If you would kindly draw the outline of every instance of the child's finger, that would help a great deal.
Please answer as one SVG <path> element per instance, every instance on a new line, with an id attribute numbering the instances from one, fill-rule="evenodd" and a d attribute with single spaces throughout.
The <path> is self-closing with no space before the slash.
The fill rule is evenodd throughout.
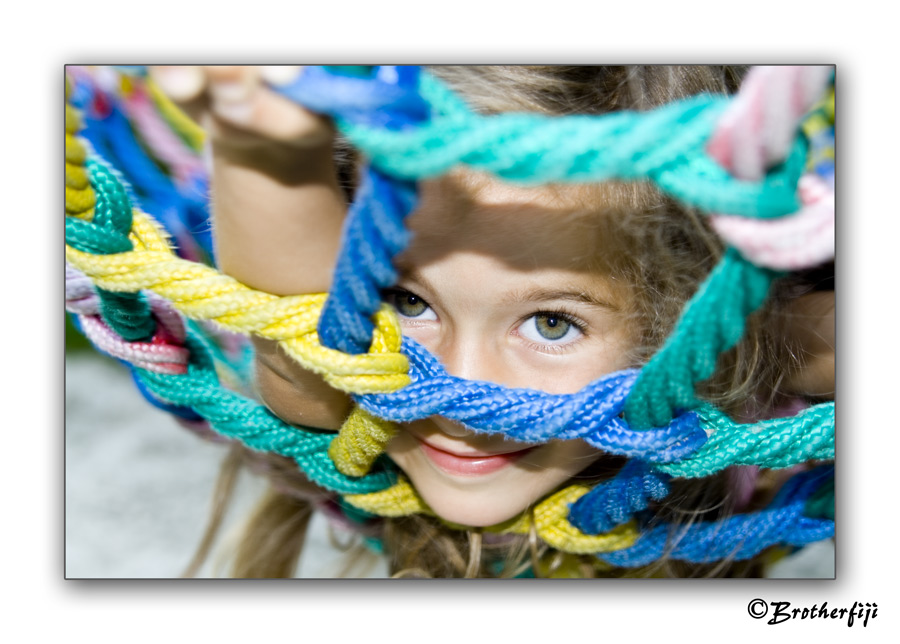
<path id="1" fill-rule="evenodd" d="M 195 66 L 152 66 L 149 73 L 173 101 L 180 102 L 187 102 L 198 98 L 204 89 L 206 80 L 202 68 Z"/>
<path id="2" fill-rule="evenodd" d="M 207 108 L 206 103 L 205 91 L 207 82 L 205 73 L 201 67 L 195 66 L 150 66 L 149 71 L 150 76 L 162 91 L 190 117 L 196 122 L 200 122 Z"/>

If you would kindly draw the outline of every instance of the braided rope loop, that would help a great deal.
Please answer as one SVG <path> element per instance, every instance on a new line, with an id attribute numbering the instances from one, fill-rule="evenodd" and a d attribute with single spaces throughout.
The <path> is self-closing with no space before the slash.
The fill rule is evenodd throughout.
<path id="1" fill-rule="evenodd" d="M 636 431 L 629 428 L 620 415 L 637 374 L 633 371 L 618 372 L 601 378 L 574 394 L 555 395 L 531 389 L 513 389 L 487 382 L 466 380 L 448 375 L 440 362 L 417 343 L 407 338 L 403 345 L 404 354 L 409 355 L 411 384 L 403 389 L 389 394 L 375 394 L 356 396 L 357 403 L 370 414 L 395 422 L 408 422 L 437 415 L 454 420 L 477 432 L 502 433 L 509 438 L 525 442 L 545 442 L 551 439 L 582 439 L 599 449 L 612 453 L 651 459 L 678 460 L 695 451 L 707 439 L 695 415 L 688 414 L 657 429 Z"/>
<path id="2" fill-rule="evenodd" d="M 88 175 L 84 167 L 86 160 L 87 152 L 81 141 L 76 136 L 82 127 L 81 115 L 69 102 L 73 93 L 72 84 L 67 77 L 65 88 L 66 103 L 65 108 L 65 214 L 77 217 L 85 217 L 90 216 L 94 203 L 94 195 L 89 183 Z"/>
<path id="3" fill-rule="evenodd" d="M 342 494 L 367 492 L 381 490 L 393 484 L 395 476 L 386 470 L 361 478 L 344 476 L 336 468 L 326 452 L 335 435 L 330 433 L 316 433 L 288 425 L 276 417 L 265 407 L 219 386 L 212 362 L 198 337 L 190 333 L 185 342 L 192 358 L 186 376 L 173 376 L 137 369 L 136 374 L 154 395 L 170 404 L 190 408 L 206 419 L 217 433 L 240 441 L 254 450 L 277 453 L 293 458 L 304 473 L 312 482 Z"/>
<path id="4" fill-rule="evenodd" d="M 415 184 L 391 179 L 370 167 L 366 172 L 358 194 L 346 220 L 342 249 L 335 268 L 332 287 L 318 326 L 318 334 L 323 345 L 347 353 L 364 353 L 369 349 L 374 328 L 371 318 L 382 306 L 381 289 L 394 285 L 397 277 L 392 261 L 393 257 L 407 246 L 409 235 L 402 222 L 413 209 L 415 202 Z"/>
<path id="5" fill-rule="evenodd" d="M 654 471 L 648 464 L 637 459 L 633 459 L 628 461 L 619 473 L 612 479 L 597 485 L 571 505 L 568 518 L 571 523 L 585 533 L 595 534 L 611 530 L 616 526 L 631 520 L 637 512 L 647 509 L 650 500 L 660 500 L 669 494 L 668 476 Z"/>
<path id="6" fill-rule="evenodd" d="M 396 316 L 385 306 L 375 315 L 376 331 L 370 354 L 353 356 L 323 347 L 318 343 L 315 328 L 324 300 L 323 295 L 279 297 L 255 291 L 209 267 L 177 258 L 156 225 L 144 214 L 136 210 L 132 237 L 137 246 L 133 251 L 102 255 L 82 251 L 71 244 L 66 245 L 67 261 L 90 277 L 98 287 L 111 291 L 134 293 L 143 289 L 153 291 L 174 304 L 177 309 L 191 318 L 213 320 L 226 329 L 240 333 L 254 333 L 280 342 L 285 351 L 306 368 L 323 375 L 329 383 L 342 390 L 363 393 L 392 390 L 406 385 L 407 359 L 399 353 L 401 337 Z M 110 231 L 93 222 L 78 222 L 84 233 L 110 237 Z M 67 237 L 72 231 L 75 222 L 67 221 Z"/>
<path id="7" fill-rule="evenodd" d="M 130 199 L 126 189 L 112 170 L 99 163 L 90 161 L 87 165 L 96 199 L 92 222 L 66 217 L 66 236 L 74 246 L 88 252 L 108 252 L 111 248 L 119 252 L 127 252 L 132 246 L 128 236 L 132 220 Z M 108 325 L 127 341 L 146 340 L 153 336 L 156 326 L 150 314 L 149 306 L 139 292 L 117 293 L 98 288 L 101 304 L 101 314 Z M 100 230 L 102 234 L 92 234 Z"/>
<path id="8" fill-rule="evenodd" d="M 186 330 L 182 322 L 162 299 L 156 300 L 159 318 L 166 328 L 173 328 L 172 338 L 183 348 L 154 344 L 125 342 L 101 322 L 94 312 L 99 309 L 99 290 L 85 283 L 87 278 L 74 269 L 67 269 L 67 309 L 78 315 L 87 328 L 82 327 L 101 349 L 111 348 L 110 354 L 128 362 L 140 390 L 151 403 L 179 417 L 191 421 L 204 419 L 218 435 L 241 442 L 252 449 L 280 454 L 293 458 L 304 473 L 313 483 L 342 494 L 365 494 L 391 487 L 396 480 L 393 468 L 381 461 L 373 472 L 363 477 L 348 477 L 337 470 L 327 452 L 336 435 L 287 425 L 263 406 L 223 387 L 219 381 L 210 349 L 204 338 L 193 329 Z"/>

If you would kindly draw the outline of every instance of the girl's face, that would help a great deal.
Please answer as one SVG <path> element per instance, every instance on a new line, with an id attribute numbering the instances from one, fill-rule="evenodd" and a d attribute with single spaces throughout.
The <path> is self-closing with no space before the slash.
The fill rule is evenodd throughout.
<path id="1" fill-rule="evenodd" d="M 603 216 L 595 204 L 590 213 L 576 188 L 528 188 L 509 186 L 473 173 L 457 173 L 423 185 L 419 207 L 407 224 L 414 234 L 410 247 L 398 259 L 399 287 L 387 296 L 400 314 L 403 333 L 424 345 L 453 376 L 554 393 L 573 393 L 602 375 L 630 366 L 627 357 L 635 335 L 627 316 L 631 301 L 626 288 L 603 265 L 617 253 L 613 234 L 600 234 L 597 221 Z M 433 417 L 402 426 L 386 451 L 411 480 L 426 503 L 444 520 L 474 526 L 493 525 L 515 516 L 598 459 L 602 453 L 579 440 L 557 441 L 536 445 L 511 441 L 500 435 L 477 434 L 448 419 Z"/>

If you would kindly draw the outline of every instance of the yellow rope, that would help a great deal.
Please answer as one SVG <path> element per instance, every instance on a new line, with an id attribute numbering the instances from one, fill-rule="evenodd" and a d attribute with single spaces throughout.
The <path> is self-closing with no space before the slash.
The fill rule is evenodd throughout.
<path id="1" fill-rule="evenodd" d="M 87 155 L 85 147 L 75 135 L 81 129 L 81 120 L 77 110 L 66 102 L 65 121 L 65 159 L 66 163 L 65 208 L 66 214 L 71 216 L 84 217 L 88 215 L 95 205 L 95 195 L 90 185 L 85 167 Z M 66 89 L 68 95 L 68 83 Z"/>
<path id="2" fill-rule="evenodd" d="M 319 343 L 315 329 L 326 295 L 320 294 L 281 297 L 253 290 L 207 266 L 178 258 L 155 223 L 145 214 L 135 209 L 131 239 L 135 246 L 133 251 L 99 256 L 66 246 L 66 260 L 90 277 L 97 286 L 110 291 L 135 292 L 144 289 L 158 293 L 189 318 L 213 321 L 231 331 L 259 336 L 278 341 L 284 350 L 305 368 L 321 375 L 332 386 L 351 393 L 380 393 L 394 391 L 408 384 L 408 360 L 399 352 L 401 341 L 399 323 L 395 313 L 386 305 L 373 317 L 376 328 L 369 354 L 349 355 L 324 347 Z"/>
<path id="3" fill-rule="evenodd" d="M 374 514 L 387 517 L 397 517 L 420 513 L 433 515 L 434 513 L 421 498 L 406 478 L 401 476 L 395 485 L 386 489 L 374 493 L 345 495 L 344 499 L 353 506 Z"/>
<path id="4" fill-rule="evenodd" d="M 397 432 L 396 424 L 377 417 L 358 406 L 354 406 L 353 410 L 341 428 L 339 433 L 331 443 L 328 453 L 339 471 L 345 475 L 358 477 L 367 474 L 378 455 L 383 453 L 388 442 Z"/>

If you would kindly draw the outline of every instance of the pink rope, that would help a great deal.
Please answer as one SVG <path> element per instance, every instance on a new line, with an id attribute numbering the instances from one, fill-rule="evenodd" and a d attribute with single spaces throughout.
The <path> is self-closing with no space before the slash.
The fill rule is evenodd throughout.
<path id="1" fill-rule="evenodd" d="M 749 180 L 760 180 L 767 168 L 784 160 L 796 135 L 801 120 L 823 95 L 831 75 L 832 68 L 828 66 L 763 66 L 753 68 L 748 74 L 732 104 L 722 116 L 708 144 L 708 153 L 736 177 Z"/>
<path id="2" fill-rule="evenodd" d="M 739 250 L 746 258 L 755 264 L 779 270 L 796 270 L 820 264 L 834 257 L 835 242 L 834 229 L 834 194 L 823 180 L 814 174 L 808 174 L 801 178 L 798 187 L 803 208 L 793 215 L 773 220 L 753 219 L 730 215 L 714 215 L 710 217 L 711 224 L 722 239 Z"/>
<path id="3" fill-rule="evenodd" d="M 78 315 L 81 329 L 96 348 L 105 353 L 141 368 L 160 373 L 181 375 L 187 372 L 188 353 L 186 349 L 169 344 L 164 333 L 158 332 L 150 342 L 127 342 L 106 325 L 99 315 Z"/>
<path id="4" fill-rule="evenodd" d="M 154 317 L 158 323 L 154 337 L 149 342 L 127 342 L 105 323 L 99 313 L 100 301 L 89 278 L 68 265 L 66 271 L 66 310 L 78 315 L 80 326 L 85 335 L 100 351 L 141 368 L 160 373 L 179 375 L 186 373 L 190 353 L 183 345 L 186 333 L 182 318 L 166 301 L 152 294 L 149 301 Z"/>
<path id="5" fill-rule="evenodd" d="M 737 178 L 753 181 L 761 179 L 769 167 L 784 160 L 796 136 L 803 118 L 822 96 L 827 88 L 832 70 L 829 66 L 754 67 L 748 74 L 737 96 L 721 118 L 708 144 L 707 151 Z M 757 220 L 723 214 L 711 216 L 711 223 L 720 236 L 755 264 L 781 270 L 797 270 L 822 263 L 834 257 L 834 191 L 816 175 L 806 175 L 800 181 L 798 187 L 802 208 L 798 213 L 775 220 Z"/>

